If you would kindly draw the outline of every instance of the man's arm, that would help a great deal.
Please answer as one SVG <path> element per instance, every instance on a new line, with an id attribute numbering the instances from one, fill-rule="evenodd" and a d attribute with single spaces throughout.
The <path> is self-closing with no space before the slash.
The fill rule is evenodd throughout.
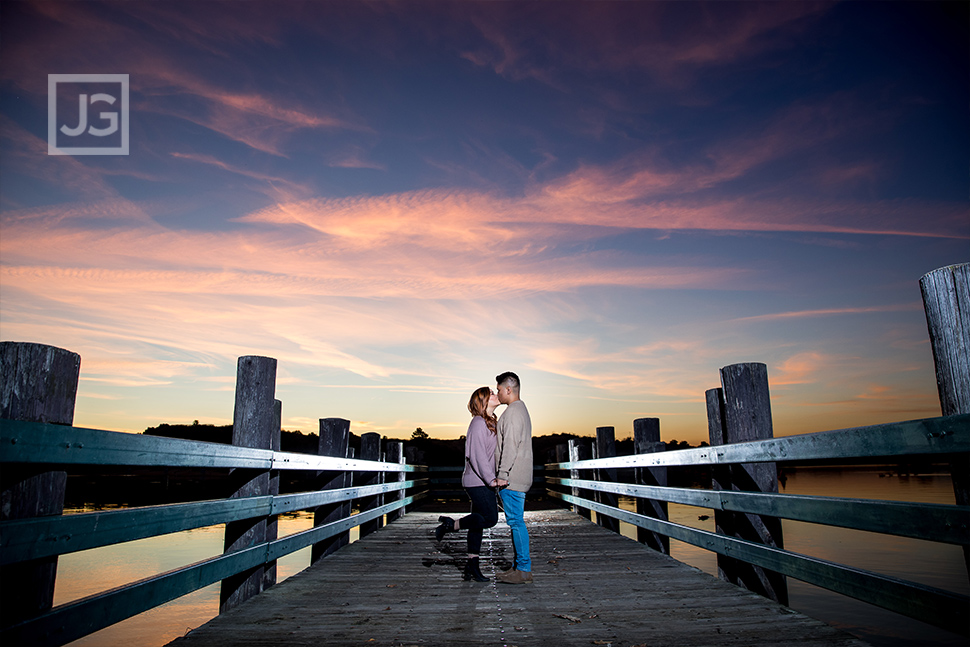
<path id="1" fill-rule="evenodd" d="M 497 442 L 497 454 L 496 468 L 498 481 L 500 486 L 508 484 L 508 477 L 520 453 L 520 448 L 525 440 L 526 430 L 525 421 L 519 410 L 517 408 L 507 410 L 503 416 L 502 425 Z"/>

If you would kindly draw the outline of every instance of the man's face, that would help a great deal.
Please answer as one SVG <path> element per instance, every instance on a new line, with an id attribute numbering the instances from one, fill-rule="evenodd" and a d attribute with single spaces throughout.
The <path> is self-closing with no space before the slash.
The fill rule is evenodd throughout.
<path id="1" fill-rule="evenodd" d="M 507 405 L 512 401 L 511 396 L 512 392 L 511 388 L 507 386 L 497 385 L 497 396 L 500 403 Z"/>

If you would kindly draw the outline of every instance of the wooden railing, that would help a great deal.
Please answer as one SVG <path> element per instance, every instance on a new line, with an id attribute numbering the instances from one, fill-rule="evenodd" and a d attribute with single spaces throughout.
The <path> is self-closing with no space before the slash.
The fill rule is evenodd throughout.
<path id="1" fill-rule="evenodd" d="M 946 267 L 926 275 L 921 281 L 943 412 L 942 417 L 792 436 L 773 438 L 766 366 L 762 364 L 739 364 L 721 368 L 722 387 L 706 392 L 710 447 L 664 452 L 656 417 L 634 420 L 634 455 L 615 457 L 612 426 L 599 428 L 592 450 L 575 441 L 560 449 L 559 462 L 546 465 L 547 473 L 560 469 L 560 476 L 547 476 L 548 494 L 574 506 L 580 514 L 596 513 L 598 523 L 619 532 L 619 520 L 637 527 L 637 540 L 669 555 L 669 540 L 674 539 L 717 553 L 718 577 L 787 604 L 787 576 L 891 610 L 962 635 L 970 635 L 970 598 L 960 594 L 784 550 L 781 518 L 907 537 L 962 546 L 970 572 L 970 504 L 967 484 L 970 479 L 970 270 L 967 265 Z M 895 460 L 934 455 L 950 465 L 956 504 L 948 505 L 778 494 L 777 463 L 806 462 L 837 465 L 876 458 Z M 701 530 L 669 521 L 668 502 L 712 509 L 717 532 Z M 706 467 L 710 472 L 709 490 L 667 486 L 667 467 Z M 617 502 L 618 494 L 636 498 L 636 512 L 621 510 Z M 619 482 L 618 473 L 627 472 L 626 482 Z"/>
<path id="2" fill-rule="evenodd" d="M 64 378 L 51 373 L 68 351 L 39 345 L 4 342 L 0 347 L 3 364 L 2 412 L 35 420 L 0 419 L 0 465 L 3 471 L 3 519 L 0 523 L 0 574 L 5 592 L 0 645 L 61 645 L 214 583 L 222 582 L 220 613 L 276 583 L 275 560 L 309 546 L 313 562 L 349 543 L 349 530 L 359 526 L 361 537 L 402 514 L 406 507 L 425 495 L 427 478 L 413 478 L 427 468 L 404 463 L 401 443 L 389 441 L 383 461 L 378 434 L 363 434 L 359 459 L 348 449 L 349 421 L 333 418 L 320 420 L 320 451 L 321 455 L 279 452 L 279 402 L 266 397 L 265 368 L 275 359 L 240 357 L 233 442 L 260 437 L 258 426 L 263 426 L 262 448 L 192 441 L 81 428 L 36 420 L 40 409 L 50 410 L 50 399 L 63 391 Z M 58 555 L 192 529 L 226 523 L 225 554 L 110 590 L 53 608 L 52 597 Z M 143 469 L 178 467 L 224 470 L 228 499 L 62 515 L 65 471 L 89 466 Z M 278 539 L 275 520 L 281 513 L 314 510 L 314 528 Z M 316 489 L 279 495 L 279 472 L 295 470 L 309 474 Z M 41 385 L 42 394 L 24 386 Z M 254 411 L 253 402 L 262 403 L 262 410 Z M 352 513 L 351 501 L 360 513 Z"/>
<path id="3" fill-rule="evenodd" d="M 616 482 L 587 478 L 549 476 L 549 495 L 582 509 L 594 511 L 603 526 L 623 520 L 654 536 L 638 538 L 653 547 L 668 545 L 671 538 L 717 553 L 719 576 L 786 603 L 785 583 L 777 575 L 789 576 L 964 635 L 968 633 L 970 597 L 783 550 L 780 532 L 776 530 L 765 543 L 738 532 L 725 532 L 746 523 L 752 527 L 771 526 L 766 520 L 788 519 L 967 546 L 970 541 L 970 507 L 966 506 L 805 496 L 734 490 L 722 479 L 721 488 L 697 489 Z M 746 465 L 828 459 L 837 463 L 846 459 L 880 457 L 907 457 L 919 454 L 949 455 L 970 452 L 970 414 L 711 447 L 550 464 L 546 470 L 601 471 L 631 468 L 657 471 L 676 466 L 710 466 L 714 471 Z M 713 509 L 718 532 L 713 533 L 668 521 L 665 503 L 683 504 Z M 649 510 L 635 512 L 572 493 L 578 491 L 634 497 Z M 746 572 L 737 562 L 758 568 Z"/>

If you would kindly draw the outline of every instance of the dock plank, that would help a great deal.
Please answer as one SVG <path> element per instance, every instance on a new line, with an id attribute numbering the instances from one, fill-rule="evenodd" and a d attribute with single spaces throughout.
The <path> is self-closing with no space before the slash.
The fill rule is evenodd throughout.
<path id="1" fill-rule="evenodd" d="M 866 643 L 844 632 L 669 558 L 562 509 L 527 512 L 535 584 L 516 586 L 461 581 L 465 533 L 450 534 L 438 545 L 432 535 L 437 513 L 413 512 L 329 557 L 171 643 L 171 647 L 368 645 L 383 646 L 434 645 L 558 646 L 591 645 L 673 647 L 802 645 L 808 647 L 865 647 Z M 502 518 L 486 535 L 482 551 L 482 569 L 486 576 L 510 566 L 511 552 L 508 529 Z"/>

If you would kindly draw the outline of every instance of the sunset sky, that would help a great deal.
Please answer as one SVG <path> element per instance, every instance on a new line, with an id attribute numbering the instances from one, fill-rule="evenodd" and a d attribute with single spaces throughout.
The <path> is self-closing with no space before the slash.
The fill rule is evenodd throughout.
<path id="1" fill-rule="evenodd" d="M 232 418 L 236 359 L 244 354 L 276 357 L 284 428 L 316 432 L 319 417 L 347 417 L 355 431 L 407 438 L 416 427 L 446 439 L 466 433 L 468 395 L 506 369 L 519 372 L 536 433 L 588 434 L 610 424 L 623 439 L 637 417 L 660 417 L 664 440 L 707 440 L 704 390 L 719 386 L 719 368 L 738 362 L 764 362 L 768 367 L 776 436 L 939 415 L 939 404 L 918 281 L 929 270 L 970 260 L 970 143 L 967 3 L 661 2 L 212 2 L 3 2 L 0 9 L 0 330 L 3 340 L 39 342 L 69 349 L 83 358 L 75 425 L 136 432 L 163 422 L 228 424 Z M 129 74 L 130 155 L 48 155 L 48 74 Z"/>

